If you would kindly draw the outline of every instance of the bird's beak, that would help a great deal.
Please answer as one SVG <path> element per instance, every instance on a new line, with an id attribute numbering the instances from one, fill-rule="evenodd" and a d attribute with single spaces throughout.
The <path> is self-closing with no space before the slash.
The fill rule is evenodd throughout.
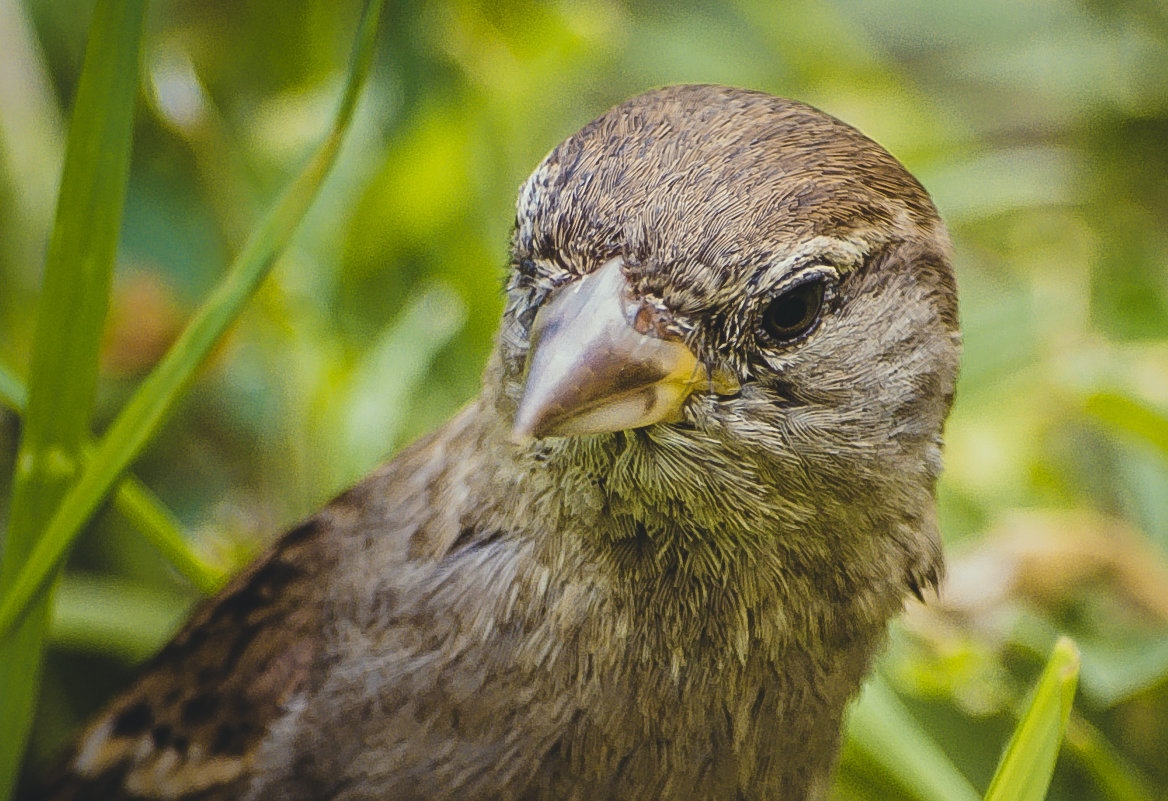
<path id="1" fill-rule="evenodd" d="M 531 348 L 528 354 L 524 390 L 515 417 L 511 440 L 521 444 L 535 437 L 590 434 L 622 430 L 678 420 L 682 405 L 691 392 L 710 389 L 729 394 L 738 390 L 737 382 L 724 376 L 712 381 L 705 367 L 686 345 L 648 321 L 648 309 L 631 297 L 621 269 L 622 261 L 616 258 L 558 293 L 535 315 Z"/>

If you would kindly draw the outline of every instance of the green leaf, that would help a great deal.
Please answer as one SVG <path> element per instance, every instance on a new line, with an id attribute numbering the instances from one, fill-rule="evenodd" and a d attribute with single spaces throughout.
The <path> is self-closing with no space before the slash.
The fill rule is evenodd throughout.
<path id="1" fill-rule="evenodd" d="M 1072 713 L 1067 726 L 1065 742 L 1069 752 L 1074 754 L 1084 768 L 1093 778 L 1103 792 L 1103 796 L 1114 801 L 1153 801 L 1155 796 L 1142 772 L 1111 744 L 1101 732 L 1079 715 Z"/>
<path id="2" fill-rule="evenodd" d="M 10 519 L 0 567 L 0 591 L 11 596 L 32 555 L 45 544 L 44 526 L 54 513 L 72 477 L 88 432 L 96 382 L 98 354 L 126 191 L 144 17 L 144 0 L 100 0 L 95 5 L 69 133 L 54 226 L 48 247 L 32 351 L 26 414 L 15 467 Z M 50 595 L 41 590 L 55 570 L 55 559 L 23 601 L 32 607 L 14 631 L 4 626 L 0 641 L 0 771 L 0 798 L 8 798 L 14 785 L 33 716 Z"/>
<path id="3" fill-rule="evenodd" d="M 0 600 L 0 633 L 5 632 L 18 620 L 59 563 L 74 538 L 116 482 L 158 430 L 179 396 L 188 388 L 201 364 L 253 294 L 304 216 L 335 159 L 371 64 L 382 0 L 370 0 L 359 28 L 356 49 L 339 109 L 325 140 L 249 239 L 220 284 L 212 292 L 170 350 L 132 396 L 96 448 L 89 463 L 63 499 L 17 579 Z"/>
<path id="4" fill-rule="evenodd" d="M 1051 657 L 1038 681 L 1029 704 L 1009 742 L 985 796 L 985 801 L 1041 801 L 1045 798 L 1070 713 L 1078 679 L 1080 659 L 1078 649 L 1070 639 L 1063 637 L 1056 642 Z"/>
<path id="5" fill-rule="evenodd" d="M 189 611 L 190 599 L 177 593 L 144 587 L 123 579 L 75 574 L 64 576 L 57 590 L 48 639 L 56 647 L 87 650 L 117 656 L 131 664 L 138 663 L 155 653 L 175 632 Z"/>
<path id="6" fill-rule="evenodd" d="M 170 511 L 148 488 L 132 476 L 127 476 L 117 487 L 113 496 L 113 508 L 142 534 L 167 560 L 177 570 L 204 594 L 211 594 L 222 586 L 230 574 L 222 566 L 207 564 L 188 544 L 181 531 L 181 526 Z M 0 361 L 0 401 L 19 414 L 25 411 L 27 394 L 21 382 L 7 366 Z M 81 453 L 82 464 L 87 462 L 92 446 L 87 442 Z"/>
<path id="7" fill-rule="evenodd" d="M 868 682 L 849 716 L 849 746 L 857 750 L 869 761 L 880 766 L 883 773 L 912 797 L 924 801 L 976 801 L 978 793 L 937 745 L 920 726 L 892 689 L 877 673 Z"/>
<path id="8" fill-rule="evenodd" d="M 337 412 L 327 427 L 337 432 L 334 436 L 341 447 L 333 483 L 339 488 L 347 485 L 385 458 L 395 443 L 400 429 L 403 409 L 416 390 L 437 353 L 462 327 L 466 312 L 457 294 L 445 283 L 437 283 L 419 291 L 392 326 L 388 327 L 355 367 L 340 391 L 341 401 L 336 404 Z"/>

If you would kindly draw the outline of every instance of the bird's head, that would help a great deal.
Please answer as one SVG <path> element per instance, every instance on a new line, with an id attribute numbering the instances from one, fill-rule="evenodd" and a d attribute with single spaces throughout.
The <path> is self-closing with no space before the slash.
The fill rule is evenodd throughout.
<path id="1" fill-rule="evenodd" d="M 758 93 L 716 86 L 680 86 L 646 93 L 612 109 L 555 148 L 521 187 L 500 349 L 502 376 L 501 410 L 510 419 L 515 447 L 587 460 L 597 452 L 642 448 L 628 481 L 689 486 L 677 499 L 700 498 L 725 470 L 730 487 L 754 481 L 761 504 L 770 490 L 777 513 L 797 516 L 878 497 L 914 516 L 932 504 L 933 483 L 940 468 L 940 435 L 953 395 L 960 345 L 948 236 L 926 191 L 890 154 L 853 128 L 808 106 Z"/>

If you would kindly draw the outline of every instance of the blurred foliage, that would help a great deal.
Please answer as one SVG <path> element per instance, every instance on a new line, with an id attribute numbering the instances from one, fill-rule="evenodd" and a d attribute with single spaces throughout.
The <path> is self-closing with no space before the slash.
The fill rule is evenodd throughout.
<path id="1" fill-rule="evenodd" d="M 296 240 L 135 472 L 175 511 L 199 551 L 235 563 L 416 435 L 437 425 L 475 392 L 497 320 L 515 189 L 548 149 L 605 108 L 652 86 L 691 81 L 732 83 L 805 100 L 859 127 L 906 163 L 932 193 L 955 239 L 967 349 L 940 493 L 943 528 L 950 544 L 950 581 L 940 601 L 913 607 L 894 631 L 880 674 L 915 735 L 923 733 L 978 789 L 986 789 L 1022 703 L 1059 631 L 1072 633 L 1082 650 L 1080 690 L 1050 798 L 1141 799 L 1168 795 L 1168 505 L 1168 9 L 1159 0 L 1038 0 L 1032 3 L 830 2 L 592 2 L 403 2 L 389 8 L 372 83 L 337 166 Z M 95 416 L 100 431 L 165 349 L 328 124 L 360 9 L 357 3 L 172 0 L 151 5 L 130 183 Z M 67 117 L 83 54 L 89 8 L 86 2 L 0 0 L 0 361 L 25 376 Z M 76 549 L 59 593 L 32 759 L 44 760 L 170 633 L 197 596 L 115 511 L 98 518 Z M 850 746 L 841 764 L 839 799 L 910 797 L 888 766 Z M 7 498 L 19 420 L 0 410 L 0 498 Z"/>

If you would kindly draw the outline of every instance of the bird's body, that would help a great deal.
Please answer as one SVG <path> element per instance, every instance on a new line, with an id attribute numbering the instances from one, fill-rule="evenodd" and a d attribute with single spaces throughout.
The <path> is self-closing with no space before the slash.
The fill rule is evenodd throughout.
<path id="1" fill-rule="evenodd" d="M 661 89 L 613 109 L 553 151 L 521 190 L 504 324 L 479 397 L 442 429 L 416 444 L 296 530 L 197 614 L 140 680 L 82 735 L 52 799 L 516 799 L 799 799 L 824 797 L 837 750 L 841 719 L 904 596 L 936 583 L 941 567 L 933 498 L 942 424 L 951 399 L 959 345 L 947 240 L 927 195 L 893 158 L 852 129 L 810 108 L 756 93 L 707 86 Z M 628 329 L 616 333 L 591 312 L 603 303 L 628 311 Z M 632 364 L 669 365 L 672 379 L 639 379 Z"/>

